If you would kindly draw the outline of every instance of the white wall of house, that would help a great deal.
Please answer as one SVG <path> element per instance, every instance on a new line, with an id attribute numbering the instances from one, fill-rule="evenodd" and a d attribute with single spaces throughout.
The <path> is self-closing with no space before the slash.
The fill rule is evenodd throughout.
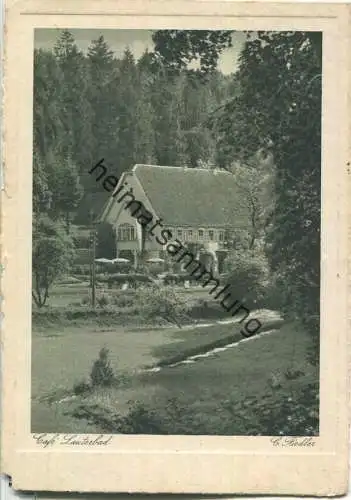
<path id="1" fill-rule="evenodd" d="M 117 253 L 119 253 L 123 250 L 128 250 L 140 252 L 142 247 L 142 230 L 141 225 L 136 218 L 131 215 L 130 210 L 125 206 L 133 199 L 129 196 L 127 196 L 118 203 L 118 200 L 122 198 L 123 194 L 127 192 L 131 187 L 133 190 L 133 195 L 136 201 L 140 201 L 148 211 L 152 214 L 154 223 L 156 223 L 157 217 L 139 182 L 133 174 L 124 179 L 121 177 L 120 186 L 125 180 L 128 184 L 124 190 L 119 193 L 115 198 L 119 208 L 115 218 L 111 222 L 114 228 L 116 236 L 116 241 Z M 125 228 L 129 226 L 134 229 L 136 239 L 127 241 L 119 238 L 120 229 Z M 145 246 L 146 251 L 157 252 L 162 248 L 153 237 L 146 239 Z M 158 235 L 157 230 L 155 230 L 155 235 Z M 135 203 L 134 208 L 138 207 Z M 149 227 L 152 227 L 151 222 Z"/>
<path id="2" fill-rule="evenodd" d="M 131 201 L 131 197 L 127 196 L 119 202 L 118 201 L 131 187 L 136 201 L 140 201 L 144 206 L 153 216 L 153 222 L 148 225 L 146 232 L 146 236 L 145 249 L 148 253 L 148 257 L 155 257 L 159 256 L 161 251 L 166 249 L 166 245 L 159 244 L 156 238 L 157 236 L 162 240 L 161 231 L 168 228 L 172 233 L 173 237 L 168 243 L 177 239 L 184 243 L 196 243 L 202 245 L 205 251 L 214 252 L 223 247 L 225 236 L 225 229 L 205 227 L 191 227 L 169 226 L 163 220 L 163 227 L 158 227 L 153 230 L 154 235 L 150 235 L 149 232 L 153 224 L 155 224 L 158 218 L 139 181 L 133 173 L 129 173 L 122 177 L 117 188 L 122 184 L 127 183 L 123 190 L 115 197 L 115 204 L 109 217 L 109 222 L 113 225 L 116 236 L 116 255 L 121 257 L 121 252 L 131 251 L 135 265 L 142 247 L 142 234 L 141 225 L 136 218 L 131 215 L 130 211 L 126 206 Z M 138 205 L 134 205 L 134 210 L 137 206 Z"/>

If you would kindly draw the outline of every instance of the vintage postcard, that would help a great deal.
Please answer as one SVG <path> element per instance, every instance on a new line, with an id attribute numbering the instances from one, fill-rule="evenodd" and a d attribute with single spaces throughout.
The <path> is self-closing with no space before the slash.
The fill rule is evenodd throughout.
<path id="1" fill-rule="evenodd" d="M 1 246 L 3 311 L 2 352 L 2 472 L 10 476 L 15 490 L 156 493 L 259 494 L 333 496 L 347 492 L 348 469 L 347 350 L 348 318 L 347 273 L 348 249 L 350 36 L 349 11 L 347 5 L 303 5 L 238 2 L 54 2 L 28 0 L 9 4 L 6 14 L 6 46 L 4 96 L 4 179 Z"/>

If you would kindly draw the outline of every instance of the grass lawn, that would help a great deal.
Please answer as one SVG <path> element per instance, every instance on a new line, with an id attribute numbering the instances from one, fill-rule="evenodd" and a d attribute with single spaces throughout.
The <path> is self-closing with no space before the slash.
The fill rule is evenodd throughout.
<path id="1" fill-rule="evenodd" d="M 45 333 L 34 330 L 32 342 L 32 396 L 37 397 L 62 388 L 72 388 L 74 384 L 88 377 L 94 360 L 98 357 L 99 350 L 103 347 L 107 347 L 110 351 L 112 367 L 117 371 L 122 371 L 131 374 L 145 366 L 157 364 L 162 360 L 171 360 L 176 353 L 179 355 L 191 353 L 194 348 L 202 349 L 202 347 L 222 339 L 241 338 L 238 325 L 230 324 L 218 324 L 213 326 L 187 327 L 181 329 L 177 327 L 161 328 L 144 328 L 134 329 L 122 326 L 103 328 L 89 325 L 83 326 L 63 326 L 46 329 Z"/>
<path id="2" fill-rule="evenodd" d="M 74 327 L 51 332 L 52 336 L 43 337 L 34 333 L 33 339 L 32 370 L 32 429 L 36 432 L 99 432 L 103 430 L 98 424 L 89 427 L 86 420 L 73 419 L 68 413 L 81 404 L 96 405 L 107 411 L 125 414 L 130 406 L 130 401 L 139 401 L 161 412 L 174 397 L 198 418 L 216 419 L 220 418 L 219 403 L 228 400 L 239 402 L 251 397 L 259 399 L 273 391 L 284 397 L 311 382 L 318 380 L 318 370 L 307 362 L 306 355 L 310 342 L 309 336 L 296 325 L 286 325 L 271 334 L 256 338 L 208 358 L 200 359 L 193 364 L 165 367 L 154 373 L 140 373 L 142 367 L 159 364 L 163 360 L 172 358 L 175 354 L 184 356 L 195 348 L 203 352 L 204 346 L 233 335 L 233 340 L 238 334 L 238 325 L 222 324 L 209 327 L 177 329 L 173 328 L 134 330 L 122 327 L 106 329 Z M 59 403 L 55 401 L 50 405 L 39 398 L 56 390 L 58 400 L 61 391 L 61 397 L 83 378 L 87 379 L 93 362 L 104 345 L 110 349 L 113 369 L 128 375 L 127 383 L 118 388 L 95 391 L 90 395 Z M 286 377 L 287 369 L 299 370 L 302 374 L 292 381 Z M 279 380 L 279 388 L 272 389 L 273 380 Z"/>

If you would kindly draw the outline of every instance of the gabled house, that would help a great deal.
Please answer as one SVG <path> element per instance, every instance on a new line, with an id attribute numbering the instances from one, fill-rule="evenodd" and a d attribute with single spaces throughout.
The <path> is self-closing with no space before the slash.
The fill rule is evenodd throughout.
<path id="1" fill-rule="evenodd" d="M 234 176 L 229 172 L 217 169 L 209 170 L 197 168 L 157 166 L 138 164 L 123 174 L 103 210 L 99 221 L 111 223 L 115 231 L 116 239 L 116 256 L 130 258 L 136 267 L 142 255 L 145 259 L 156 258 L 165 258 L 165 249 L 168 242 L 178 240 L 193 251 L 198 256 L 210 255 L 220 267 L 228 251 L 227 245 L 232 233 L 240 229 L 247 229 L 249 224 L 249 213 L 246 200 L 238 188 Z M 144 223 L 150 218 L 149 224 Z"/>

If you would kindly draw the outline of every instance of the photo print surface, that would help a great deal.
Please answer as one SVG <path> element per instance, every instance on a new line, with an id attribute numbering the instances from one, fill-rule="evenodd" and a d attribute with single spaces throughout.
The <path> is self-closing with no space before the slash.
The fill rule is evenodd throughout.
<path id="1" fill-rule="evenodd" d="M 49 433 L 64 433 L 70 445 L 75 435 L 96 434 L 101 442 L 114 434 L 265 436 L 304 440 L 305 446 L 319 431 L 321 143 L 322 33 L 303 31 L 261 31 L 82 29 L 36 29 L 34 34 L 32 292 L 31 431 L 39 442 Z"/>

